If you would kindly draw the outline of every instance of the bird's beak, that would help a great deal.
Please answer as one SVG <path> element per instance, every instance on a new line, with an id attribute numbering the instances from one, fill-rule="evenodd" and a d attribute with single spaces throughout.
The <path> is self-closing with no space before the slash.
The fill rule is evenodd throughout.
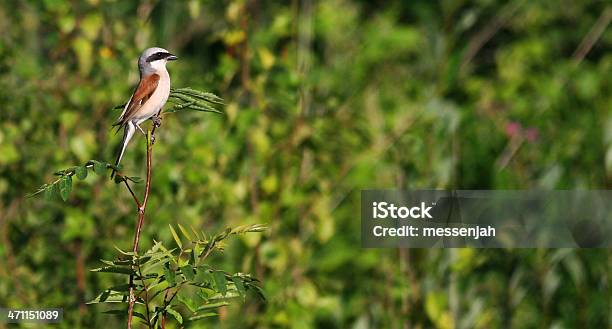
<path id="1" fill-rule="evenodd" d="M 178 59 L 178 57 L 172 54 L 168 54 L 170 55 L 165 58 L 169 61 L 176 60 Z"/>

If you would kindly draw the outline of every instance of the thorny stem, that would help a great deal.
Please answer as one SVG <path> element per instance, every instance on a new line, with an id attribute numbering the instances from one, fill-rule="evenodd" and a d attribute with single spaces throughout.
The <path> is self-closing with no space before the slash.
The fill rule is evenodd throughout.
<path id="1" fill-rule="evenodd" d="M 149 300 L 148 291 L 148 287 L 145 280 L 144 276 L 142 274 L 141 267 L 139 262 L 137 262 L 137 266 L 139 275 L 142 281 L 143 287 L 144 287 L 145 301 L 146 315 L 147 321 L 150 327 L 151 321 L 150 310 L 148 302 Z"/>
<path id="2" fill-rule="evenodd" d="M 142 227 L 144 223 L 146 209 L 150 192 L 152 167 L 152 147 L 154 143 L 154 133 L 156 128 L 160 126 L 160 122 L 157 118 L 152 127 L 148 132 L 147 137 L 147 150 L 146 173 L 146 181 L 144 195 L 142 203 L 140 203 L 126 181 L 126 185 L 133 197 L 138 209 L 138 219 L 134 236 L 133 251 L 135 257 L 138 253 L 138 249 Z M 132 324 L 133 310 L 135 302 L 134 289 L 134 275 L 130 275 L 129 282 L 129 297 L 128 312 L 127 329 L 132 329 Z"/>

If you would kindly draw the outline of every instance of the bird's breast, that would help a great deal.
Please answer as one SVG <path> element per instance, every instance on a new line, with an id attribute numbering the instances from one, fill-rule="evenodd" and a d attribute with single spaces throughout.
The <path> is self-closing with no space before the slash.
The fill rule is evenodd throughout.
<path id="1" fill-rule="evenodd" d="M 167 101 L 169 97 L 170 89 L 170 82 L 169 77 L 161 78 L 156 89 L 152 94 L 150 98 L 143 104 L 141 109 L 137 113 L 134 118 L 140 123 L 150 118 L 159 112 L 163 107 Z"/>

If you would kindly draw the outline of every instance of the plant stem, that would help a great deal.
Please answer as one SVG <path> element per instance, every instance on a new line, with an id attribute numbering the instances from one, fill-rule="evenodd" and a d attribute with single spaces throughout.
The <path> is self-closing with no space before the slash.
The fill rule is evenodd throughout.
<path id="1" fill-rule="evenodd" d="M 165 291 L 163 303 L 163 308 L 161 324 L 161 329 L 165 329 L 165 323 L 167 314 L 166 310 L 169 305 L 179 292 L 179 291 L 182 287 L 184 282 L 180 282 L 176 287 L 176 289 L 174 293 L 170 299 L 168 299 L 170 288 Z"/>
<path id="2" fill-rule="evenodd" d="M 151 129 L 148 130 L 147 135 L 147 150 L 146 173 L 146 182 L 143 200 L 141 204 L 138 203 L 137 199 L 129 187 L 129 184 L 128 187 L 133 196 L 138 208 L 138 219 L 134 236 L 133 249 L 134 256 L 138 255 L 138 249 L 142 227 L 144 223 L 146 208 L 150 191 L 152 166 L 152 148 L 154 141 L 153 136 L 158 124 L 153 124 Z M 132 329 L 132 324 L 133 310 L 135 302 L 134 289 L 134 275 L 130 275 L 129 284 L 129 296 L 128 313 L 127 328 Z"/>
<path id="3" fill-rule="evenodd" d="M 142 282 L 145 296 L 145 301 L 146 315 L 147 321 L 149 328 L 152 328 L 150 312 L 150 309 L 148 303 L 149 302 L 148 289 L 149 289 L 147 285 L 141 269 L 140 263 L 137 259 L 137 264 L 138 272 Z"/>
<path id="4" fill-rule="evenodd" d="M 128 184 L 127 179 L 124 179 L 123 182 L 125 183 L 126 187 L 132 196 L 136 204 L 138 210 L 139 208 L 140 210 L 141 205 L 138 199 L 133 191 L 129 185 L 129 182 Z"/>

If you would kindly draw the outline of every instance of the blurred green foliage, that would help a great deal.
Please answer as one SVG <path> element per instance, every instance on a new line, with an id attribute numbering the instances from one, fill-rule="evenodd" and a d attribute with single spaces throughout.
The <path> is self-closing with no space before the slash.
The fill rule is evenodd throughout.
<path id="1" fill-rule="evenodd" d="M 161 45 L 181 58 L 168 66 L 174 86 L 211 91 L 225 99 L 226 116 L 179 113 L 166 115 L 155 144 L 153 187 L 140 249 L 151 249 L 154 240 L 172 242 L 167 224 L 180 224 L 213 233 L 227 226 L 266 223 L 270 228 L 263 234 L 240 236 L 221 257 L 210 258 L 213 264 L 233 272 L 247 272 L 262 280 L 267 303 L 254 298 L 222 308 L 220 317 L 201 322 L 195 328 L 568 328 L 606 328 L 612 325 L 612 256 L 608 250 L 361 250 L 358 230 L 360 188 L 603 189 L 612 187 L 612 57 L 611 8 L 605 1 L 518 1 L 464 0 L 428 1 L 296 0 L 286 3 L 258 0 L 199 1 L 20 1 L 0 0 L 0 278 L 0 305 L 12 307 L 64 307 L 63 329 L 123 326 L 123 321 L 102 313 L 104 307 L 84 305 L 106 287 L 124 282 L 120 278 L 88 272 L 114 255 L 113 245 L 129 250 L 135 218 L 131 197 L 122 187 L 91 175 L 76 185 L 67 203 L 24 198 L 51 177 L 51 172 L 95 159 L 112 160 L 120 138 L 109 129 L 120 112 L 109 110 L 125 102 L 138 78 L 136 59 L 144 48 Z M 141 135 L 133 141 L 122 163 L 126 174 L 143 177 L 145 142 Z"/>
<path id="2" fill-rule="evenodd" d="M 223 250 L 226 239 L 236 235 L 263 231 L 265 227 L 258 224 L 229 228 L 216 235 L 210 235 L 193 229 L 187 229 L 178 223 L 179 234 L 171 224 L 170 228 L 176 247 L 169 249 L 164 246 L 162 242 L 157 242 L 149 251 L 136 253 L 119 250 L 120 256 L 112 260 L 102 260 L 103 266 L 91 272 L 120 274 L 124 276 L 129 282 L 107 288 L 87 305 L 103 303 L 122 307 L 103 312 L 125 317 L 127 305 L 131 299 L 135 303 L 133 311 L 128 311 L 130 319 L 128 327 L 137 322 L 146 328 L 166 328 L 167 318 L 173 318 L 180 326 L 191 327 L 194 322 L 218 315 L 218 309 L 229 305 L 229 301 L 242 297 L 245 300 L 247 292 L 253 292 L 265 301 L 265 296 L 258 285 L 259 281 L 248 274 L 240 273 L 231 273 L 213 268 L 204 262 L 213 252 Z"/>

